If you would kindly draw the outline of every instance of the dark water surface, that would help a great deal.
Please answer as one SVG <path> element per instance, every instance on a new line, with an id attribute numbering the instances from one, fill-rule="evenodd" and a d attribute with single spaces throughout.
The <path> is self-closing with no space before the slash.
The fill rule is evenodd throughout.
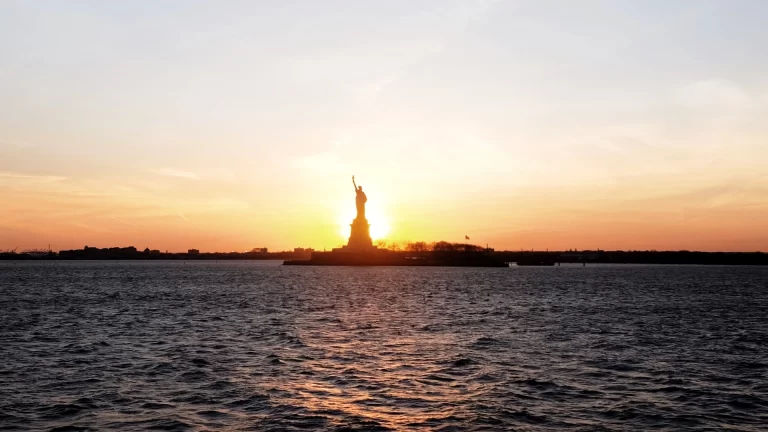
<path id="1" fill-rule="evenodd" d="M 766 430 L 768 426 L 768 268 L 676 266 L 624 266 L 486 269 L 434 268 L 331 268 L 285 267 L 263 262 L 197 262 L 1 262 L 0 272 L 0 429 L 119 430 L 583 430 Z"/>

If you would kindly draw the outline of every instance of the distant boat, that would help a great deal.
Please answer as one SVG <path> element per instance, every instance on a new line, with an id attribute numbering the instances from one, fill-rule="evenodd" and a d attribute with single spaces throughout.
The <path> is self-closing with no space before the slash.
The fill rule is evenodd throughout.
<path id="1" fill-rule="evenodd" d="M 555 261 L 528 260 L 523 260 L 516 262 L 517 266 L 555 266 Z"/>
<path id="2" fill-rule="evenodd" d="M 532 256 L 520 257 L 516 262 L 517 266 L 554 266 L 556 261 L 555 257 L 549 256 L 549 254 L 545 255 L 535 254 L 530 255 Z"/>

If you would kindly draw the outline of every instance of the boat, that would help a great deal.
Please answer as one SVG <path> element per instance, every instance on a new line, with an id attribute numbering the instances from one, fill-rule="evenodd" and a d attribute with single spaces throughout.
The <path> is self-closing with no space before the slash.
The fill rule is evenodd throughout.
<path id="1" fill-rule="evenodd" d="M 550 266 L 550 267 L 555 265 L 555 261 L 553 260 L 520 260 L 516 262 L 517 266 Z"/>
<path id="2" fill-rule="evenodd" d="M 554 266 L 556 262 L 556 258 L 548 253 L 531 253 L 519 258 L 516 262 L 517 266 Z"/>

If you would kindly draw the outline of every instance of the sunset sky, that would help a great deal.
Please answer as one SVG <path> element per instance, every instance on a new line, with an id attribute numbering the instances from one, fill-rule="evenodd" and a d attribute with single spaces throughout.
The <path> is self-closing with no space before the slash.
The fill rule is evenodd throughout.
<path id="1" fill-rule="evenodd" d="M 427 240 L 471 241 L 500 249 L 615 249 L 768 250 L 768 1 L 620 1 L 206 1 L 24 1 L 0 0 L 0 249 L 132 246 L 166 250 L 242 251 L 265 246 L 274 251 L 296 247 L 332 248 L 347 242 L 341 231 L 354 217 L 353 173 L 368 195 L 368 212 L 375 234 L 386 230 L 389 241 Z"/>

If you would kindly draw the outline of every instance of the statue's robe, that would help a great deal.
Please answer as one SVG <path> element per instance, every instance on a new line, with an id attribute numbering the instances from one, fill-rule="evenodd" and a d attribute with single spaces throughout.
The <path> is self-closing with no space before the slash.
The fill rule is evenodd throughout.
<path id="1" fill-rule="evenodd" d="M 365 219 L 365 203 L 367 202 L 367 198 L 364 192 L 360 190 L 356 190 L 356 201 L 357 215 L 357 219 Z"/>

